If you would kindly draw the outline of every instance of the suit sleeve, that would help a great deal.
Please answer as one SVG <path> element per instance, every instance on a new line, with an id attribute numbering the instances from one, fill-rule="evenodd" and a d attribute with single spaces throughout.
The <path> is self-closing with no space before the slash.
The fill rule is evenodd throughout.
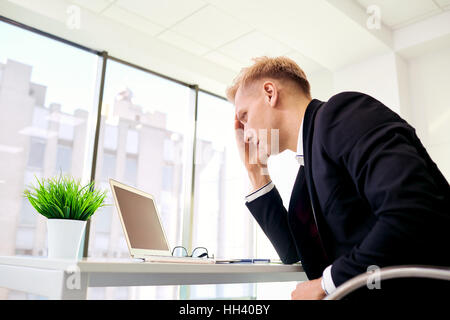
<path id="1" fill-rule="evenodd" d="M 430 165 L 419 152 L 418 141 L 413 128 L 376 100 L 368 97 L 359 97 L 359 102 L 351 101 L 341 107 L 340 111 L 329 121 L 323 137 L 324 149 L 336 163 L 345 169 L 355 184 L 359 193 L 369 204 L 377 218 L 375 224 L 363 240 L 349 252 L 341 256 L 334 261 L 331 268 L 331 274 L 334 284 L 338 286 L 357 275 L 366 272 L 369 266 L 374 265 L 380 267 L 407 264 L 432 264 L 434 258 L 445 254 L 437 245 L 442 242 L 443 225 L 449 226 L 449 212 L 444 212 L 443 203 L 448 200 L 448 189 L 443 190 L 432 177 Z M 365 108 L 357 110 L 365 103 Z"/>
<path id="2" fill-rule="evenodd" d="M 282 262 L 286 264 L 294 263 L 300 261 L 288 224 L 287 212 L 282 202 L 281 197 L 275 186 L 271 191 L 253 200 L 245 203 L 246 205 L 263 231 L 269 239 L 274 247 Z"/>

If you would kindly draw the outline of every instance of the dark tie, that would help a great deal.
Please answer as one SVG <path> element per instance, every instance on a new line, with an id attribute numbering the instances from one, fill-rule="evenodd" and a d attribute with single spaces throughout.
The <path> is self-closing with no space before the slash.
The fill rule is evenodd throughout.
<path id="1" fill-rule="evenodd" d="M 328 259 L 322 244 L 314 216 L 308 191 L 307 189 L 304 166 L 301 166 L 296 179 L 289 206 L 289 225 L 299 253 L 304 270 L 309 279 L 315 279 L 320 277 L 324 269 L 331 263 Z"/>

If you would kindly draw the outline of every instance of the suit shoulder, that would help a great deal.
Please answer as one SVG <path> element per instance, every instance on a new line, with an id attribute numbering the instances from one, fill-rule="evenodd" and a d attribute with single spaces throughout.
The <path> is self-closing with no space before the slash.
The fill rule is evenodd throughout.
<path id="1" fill-rule="evenodd" d="M 327 103 L 333 104 L 339 104 L 347 102 L 356 99 L 366 97 L 374 99 L 369 95 L 361 92 L 353 91 L 346 91 L 334 95 L 330 97 Z"/>
<path id="2" fill-rule="evenodd" d="M 397 114 L 386 106 L 381 102 L 370 95 L 359 92 L 343 92 L 333 96 L 326 102 L 325 102 L 317 116 L 316 126 L 318 124 L 322 127 L 327 127 L 328 129 L 341 126 L 346 127 L 350 125 L 354 127 L 365 127 L 388 121 L 403 121 Z"/>
<path id="3" fill-rule="evenodd" d="M 360 137 L 367 132 L 381 125 L 394 122 L 406 122 L 393 111 L 378 100 L 369 95 L 358 92 L 343 92 L 333 96 L 326 102 L 322 106 L 317 114 L 315 125 L 315 132 L 324 145 L 339 145 L 344 148 L 344 145 L 351 145 Z"/>
<path id="4" fill-rule="evenodd" d="M 385 107 L 381 102 L 369 95 L 359 92 L 352 92 L 342 92 L 335 95 L 330 98 L 324 105 L 321 113 L 323 117 L 340 115 L 345 116 L 350 110 L 354 111 L 357 109 L 361 110 L 363 107 L 366 111 L 370 108 L 368 107 L 376 105 L 378 107 L 382 106 Z"/>

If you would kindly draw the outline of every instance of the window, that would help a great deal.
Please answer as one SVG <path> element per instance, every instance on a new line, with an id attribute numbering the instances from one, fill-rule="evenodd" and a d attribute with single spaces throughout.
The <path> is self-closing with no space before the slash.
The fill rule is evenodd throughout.
<path id="1" fill-rule="evenodd" d="M 107 182 L 109 178 L 115 176 L 116 164 L 116 155 L 112 153 L 108 152 L 104 152 L 103 155 L 103 161 L 101 165 L 101 175 L 103 182 Z"/>
<path id="2" fill-rule="evenodd" d="M 110 125 L 106 124 L 104 127 L 104 137 L 108 137 L 102 141 L 103 143 L 103 147 L 106 149 L 111 150 L 115 150 L 117 149 L 118 137 L 118 127 L 115 125 Z"/>
<path id="3" fill-rule="evenodd" d="M 45 150 L 46 144 L 44 140 L 42 139 L 31 137 L 30 140 L 29 152 L 28 161 L 28 166 L 34 168 L 38 169 L 42 169 L 44 164 L 44 160 Z"/>
<path id="4" fill-rule="evenodd" d="M 19 225 L 21 226 L 25 226 L 23 225 L 30 227 L 35 226 L 37 216 L 35 210 L 28 200 L 24 197 L 22 200 L 22 209 L 19 216 Z"/>
<path id="5" fill-rule="evenodd" d="M 235 140 L 233 123 L 235 114 L 234 107 L 229 103 L 206 93 L 199 93 L 198 102 L 198 112 L 195 175 L 195 205 L 193 229 L 193 247 L 200 246 L 206 246 L 216 257 L 227 258 L 237 258 L 254 257 L 254 237 L 255 227 L 253 218 L 244 205 L 245 197 L 250 188 L 246 172 L 239 156 Z M 213 295 L 220 297 L 247 297 L 253 295 L 253 284 L 248 284 L 236 285 L 196 286 L 191 289 L 191 298 L 204 298 Z"/>
<path id="6" fill-rule="evenodd" d="M 194 226 L 194 246 L 204 245 L 210 247 L 217 257 L 250 257 L 254 256 L 253 239 L 253 219 L 244 204 L 244 198 L 250 187 L 245 169 L 240 159 L 236 145 L 233 126 L 234 116 L 234 107 L 226 101 L 204 93 L 199 93 L 197 135 L 197 149 L 195 171 L 195 203 Z"/>
<path id="7" fill-rule="evenodd" d="M 191 97 L 193 91 L 189 88 L 117 62 L 109 60 L 106 69 L 103 107 L 102 112 L 98 158 L 103 160 L 97 162 L 96 175 L 96 185 L 105 185 L 109 191 L 108 180 L 112 178 L 137 188 L 153 195 L 157 204 L 170 246 L 181 245 L 181 227 L 184 205 L 184 176 L 190 172 L 186 166 L 183 158 L 189 150 L 184 138 L 192 127 L 193 117 Z M 115 206 L 99 210 L 91 227 L 89 250 L 91 256 L 128 257 L 129 253 Z M 157 297 L 176 298 L 177 290 L 158 288 L 136 288 L 144 297 L 151 292 Z M 113 203 L 111 194 L 109 203 Z"/>
<path id="8" fill-rule="evenodd" d="M 72 150 L 71 146 L 69 146 L 62 144 L 58 144 L 57 150 L 56 169 L 56 170 L 61 172 L 62 174 L 66 174 L 70 173 L 71 166 L 72 160 Z"/>
<path id="9" fill-rule="evenodd" d="M 138 154 L 139 146 L 139 134 L 137 130 L 131 130 L 133 129 L 129 130 L 128 130 L 126 146 L 126 149 L 127 153 L 132 154 Z"/>
<path id="10" fill-rule="evenodd" d="M 28 254 L 28 255 L 33 253 L 33 250 L 30 248 L 33 248 L 33 244 L 35 236 L 35 233 L 36 229 L 32 227 L 28 226 L 22 226 L 17 228 L 16 241 L 15 240 L 16 249 L 18 254 Z"/>
<path id="11" fill-rule="evenodd" d="M 124 183 L 131 185 L 136 185 L 137 179 L 137 157 L 133 155 L 127 155 L 126 159 L 125 168 L 124 179 Z"/>
<path id="12" fill-rule="evenodd" d="M 5 255 L 23 254 L 46 255 L 46 219 L 38 214 L 23 196 L 24 189 L 30 184 L 35 185 L 35 177 L 43 178 L 52 177 L 61 171 L 88 182 L 89 178 L 82 175 L 84 171 L 90 172 L 91 158 L 86 162 L 85 154 L 89 152 L 89 141 L 95 130 L 87 125 L 89 119 L 95 117 L 94 92 L 97 75 L 98 56 L 2 22 L 0 22 L 0 38 L 2 42 L 0 53 L 0 67 L 2 80 L 0 84 L 0 193 L 0 214 L 2 222 L 0 226 L 0 254 Z"/>
<path id="13" fill-rule="evenodd" d="M 172 189 L 173 185 L 172 183 L 173 179 L 173 170 L 172 166 L 170 166 L 164 165 L 162 175 L 163 173 L 163 181 L 162 186 L 163 190 L 168 191 L 169 191 Z"/>

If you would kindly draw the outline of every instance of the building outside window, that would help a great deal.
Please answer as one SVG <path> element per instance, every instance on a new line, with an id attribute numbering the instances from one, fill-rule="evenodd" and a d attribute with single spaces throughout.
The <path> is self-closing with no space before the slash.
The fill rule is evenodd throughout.
<path id="1" fill-rule="evenodd" d="M 38 214 L 24 198 L 23 193 L 26 187 L 35 183 L 35 177 L 44 178 L 52 177 L 60 173 L 69 174 L 88 183 L 89 177 L 83 174 L 90 171 L 91 161 L 85 161 L 89 151 L 88 137 L 93 135 L 95 127 L 89 127 L 88 122 L 95 117 L 94 89 L 97 78 L 98 56 L 2 22 L 0 22 L 0 38 L 2 42 L 0 53 L 0 68 L 1 72 L 0 91 L 0 200 L 0 255 L 25 255 L 46 256 L 47 249 L 46 219 Z M 18 299 L 26 298 L 26 294 L 0 289 L 0 300 L 10 297 Z M 72 63 L 67 63 L 68 57 Z"/>

